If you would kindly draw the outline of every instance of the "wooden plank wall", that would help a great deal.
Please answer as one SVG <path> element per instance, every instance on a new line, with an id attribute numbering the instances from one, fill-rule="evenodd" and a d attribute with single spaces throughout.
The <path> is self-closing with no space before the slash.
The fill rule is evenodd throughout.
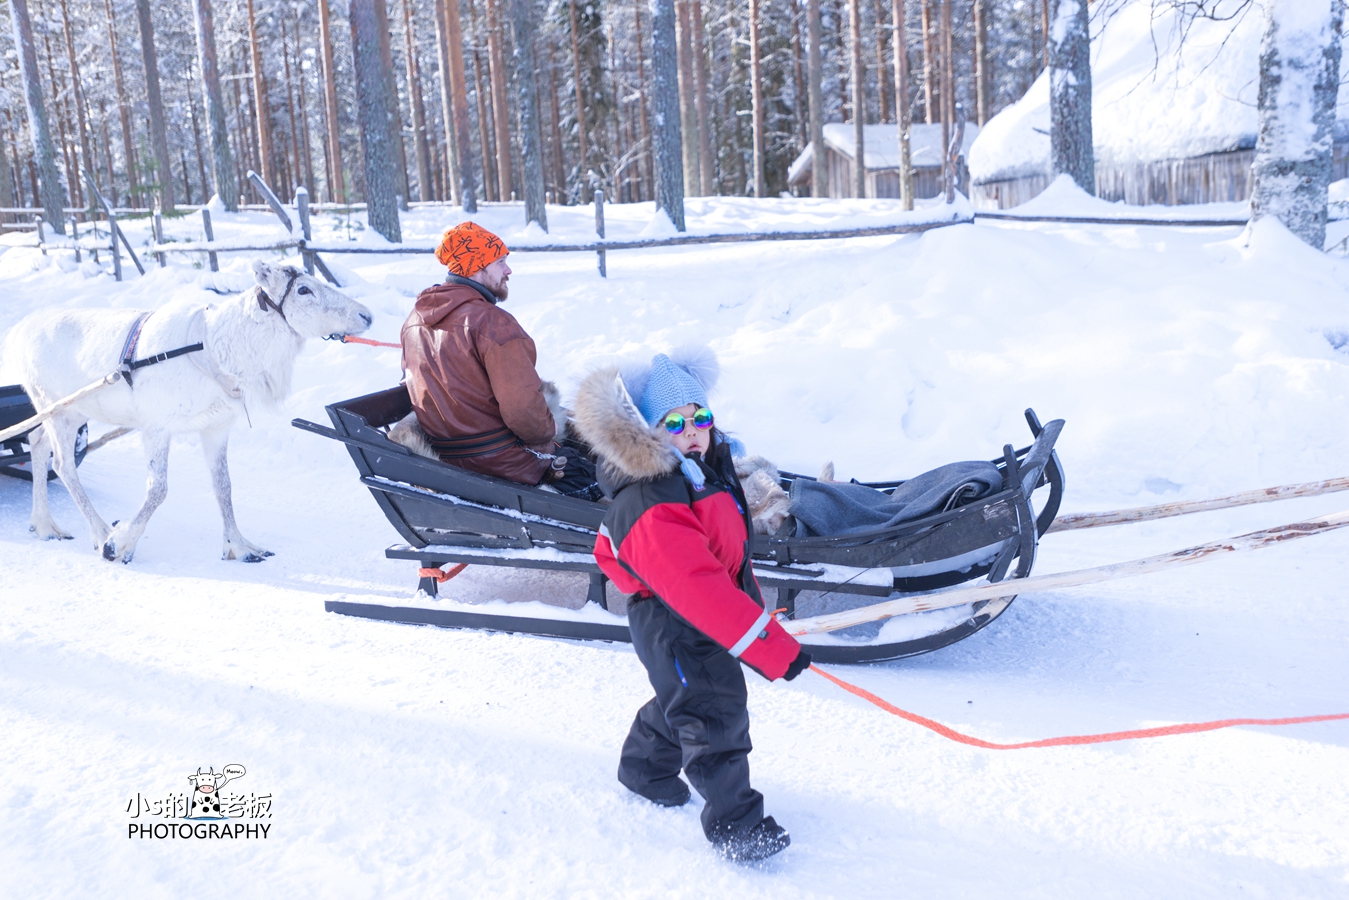
<path id="1" fill-rule="evenodd" d="M 1096 195 L 1109 202 L 1122 201 L 1131 205 L 1174 205 L 1219 202 L 1243 202 L 1249 200 L 1253 186 L 1252 167 L 1255 150 L 1246 149 L 1176 160 L 1165 160 L 1116 166 L 1098 164 L 1096 168 Z M 1044 190 L 1051 180 L 1047 175 L 1036 175 L 975 185 L 975 205 L 981 208 L 1007 209 L 1026 202 Z M 1349 143 L 1335 143 L 1332 167 L 1332 181 L 1349 177 Z"/>

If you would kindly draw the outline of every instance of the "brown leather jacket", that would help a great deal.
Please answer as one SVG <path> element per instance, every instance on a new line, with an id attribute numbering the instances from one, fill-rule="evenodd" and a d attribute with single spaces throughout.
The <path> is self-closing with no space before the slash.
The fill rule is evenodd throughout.
<path id="1" fill-rule="evenodd" d="M 479 473 L 537 485 L 549 471 L 551 462 L 530 452 L 548 454 L 554 451 L 555 426 L 536 369 L 536 346 L 513 316 L 485 298 L 476 287 L 453 278 L 450 282 L 428 288 L 420 294 L 400 333 L 406 382 L 418 421 L 443 461 Z"/>

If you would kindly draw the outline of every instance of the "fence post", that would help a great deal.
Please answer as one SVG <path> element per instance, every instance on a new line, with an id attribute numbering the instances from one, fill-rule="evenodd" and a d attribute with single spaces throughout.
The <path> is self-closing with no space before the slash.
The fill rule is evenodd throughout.
<path id="1" fill-rule="evenodd" d="M 47 255 L 45 243 L 45 236 L 44 225 L 42 216 L 35 216 L 34 218 L 36 229 L 36 234 L 40 251 L 43 256 Z"/>
<path id="2" fill-rule="evenodd" d="M 162 213 L 157 207 L 153 214 L 153 234 L 156 245 L 162 245 L 164 241 L 163 234 Z M 160 251 L 155 254 L 159 267 L 166 267 L 166 255 Z"/>
<path id="3" fill-rule="evenodd" d="M 105 214 L 108 218 L 110 229 L 110 238 L 115 280 L 121 282 L 123 278 L 121 255 L 118 240 L 118 233 L 111 213 L 105 210 Z"/>
<path id="4" fill-rule="evenodd" d="M 604 203 L 604 193 L 602 189 L 597 189 L 594 193 L 595 225 L 597 234 L 602 240 L 605 236 Z M 607 278 L 605 249 L 597 249 L 597 265 L 599 274 L 603 278 Z"/>
<path id="5" fill-rule="evenodd" d="M 74 248 L 74 257 L 77 264 L 82 262 L 82 254 L 79 242 L 78 221 L 76 216 L 72 214 L 69 219 L 72 231 L 72 240 Z"/>
<path id="6" fill-rule="evenodd" d="M 209 208 L 203 207 L 201 213 L 203 221 L 204 233 L 207 243 L 214 242 L 212 223 Z M 215 251 L 208 251 L 208 256 L 210 271 L 215 272 L 219 272 L 218 257 Z"/>
<path id="7" fill-rule="evenodd" d="M 307 274 L 313 275 L 315 270 L 312 254 L 307 250 L 307 245 L 312 238 L 308 191 L 304 186 L 300 186 L 297 190 L 295 195 L 302 236 L 306 246 L 302 251 L 303 264 Z"/>
<path id="8" fill-rule="evenodd" d="M 113 208 L 98 190 L 91 176 L 86 172 L 85 177 L 92 196 L 99 202 L 103 209 L 112 235 L 115 264 L 120 274 L 120 253 L 117 249 L 117 242 L 119 238 L 127 251 L 141 276 L 146 273 L 139 259 L 117 223 Z M 121 281 L 119 273 L 117 280 Z"/>

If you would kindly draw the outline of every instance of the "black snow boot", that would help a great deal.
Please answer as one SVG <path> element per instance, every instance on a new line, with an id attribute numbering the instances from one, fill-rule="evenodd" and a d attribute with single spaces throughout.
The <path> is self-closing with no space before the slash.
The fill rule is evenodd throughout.
<path id="1" fill-rule="evenodd" d="M 683 806 L 689 801 L 691 794 L 687 784 L 677 776 L 643 784 L 629 778 L 624 770 L 620 769 L 617 780 L 631 791 L 657 805 L 670 808 Z"/>
<path id="2" fill-rule="evenodd" d="M 763 860 L 787 848 L 790 844 L 790 834 L 777 824 L 772 816 L 767 816 L 751 829 L 740 833 L 714 837 L 713 842 L 718 851 L 728 859 L 739 862 L 755 862 Z"/>

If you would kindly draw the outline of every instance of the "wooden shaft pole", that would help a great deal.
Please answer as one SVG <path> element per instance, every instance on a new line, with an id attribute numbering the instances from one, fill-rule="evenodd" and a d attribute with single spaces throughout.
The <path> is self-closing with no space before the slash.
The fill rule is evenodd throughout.
<path id="1" fill-rule="evenodd" d="M 1308 497 L 1349 490 L 1349 476 L 1313 482 L 1285 485 L 1231 494 L 1202 500 L 1182 501 L 1143 507 L 1095 513 L 1082 513 L 1059 516 L 1048 531 L 1057 532 L 1150 521 L 1165 518 L 1295 498 Z"/>
<path id="2" fill-rule="evenodd" d="M 1254 550 L 1349 526 L 1349 510 L 1322 517 L 1254 532 L 1225 540 L 1195 546 L 1146 558 L 1075 571 L 1005 581 L 995 584 L 963 587 L 899 598 L 856 609 L 799 620 L 785 624 L 788 632 L 795 635 L 831 632 L 852 626 L 906 614 L 960 606 L 983 600 L 994 600 L 1023 594 L 1078 586 L 1157 572 L 1201 562 L 1224 554 Z"/>
<path id="3" fill-rule="evenodd" d="M 32 417 L 0 431 L 0 442 L 6 441 L 33 429 L 48 419 L 57 412 L 120 380 L 122 376 L 120 372 L 113 372 L 45 408 Z"/>

